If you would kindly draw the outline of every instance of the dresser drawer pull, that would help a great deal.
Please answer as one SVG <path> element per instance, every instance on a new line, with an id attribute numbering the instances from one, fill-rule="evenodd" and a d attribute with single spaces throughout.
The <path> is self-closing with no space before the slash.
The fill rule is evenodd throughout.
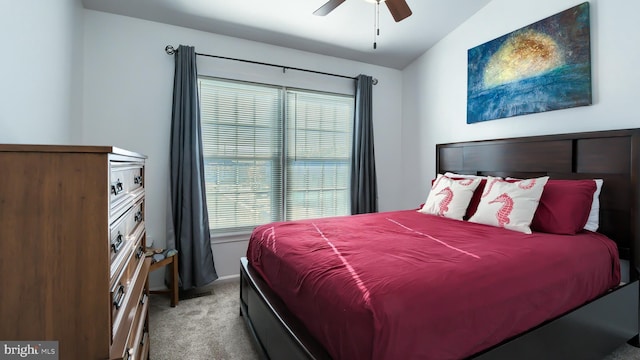
<path id="1" fill-rule="evenodd" d="M 140 304 L 143 305 L 145 304 L 143 303 L 145 303 L 147 299 L 147 295 L 145 293 L 142 298 L 140 300 Z"/>
<path id="2" fill-rule="evenodd" d="M 140 259 L 145 253 L 145 252 L 142 246 L 141 246 L 137 249 L 136 254 L 136 259 Z"/>
<path id="3" fill-rule="evenodd" d="M 111 185 L 111 191 L 114 195 L 118 195 L 119 193 L 123 191 L 123 184 L 118 178 L 115 185 Z"/>
<path id="4" fill-rule="evenodd" d="M 120 284 L 114 294 L 112 301 L 114 306 L 118 309 L 121 307 L 125 296 L 125 290 L 124 286 Z"/>
<path id="5" fill-rule="evenodd" d="M 142 176 L 138 175 L 140 176 L 135 176 L 134 179 L 134 184 L 142 184 Z"/>
<path id="6" fill-rule="evenodd" d="M 121 248 L 123 244 L 123 236 L 119 231 L 115 242 L 111 244 L 111 245 L 113 249 L 114 253 L 118 253 L 118 252 Z"/>
<path id="7" fill-rule="evenodd" d="M 137 223 L 141 222 L 143 218 L 142 216 L 142 212 L 140 211 L 139 211 L 135 214 L 134 219 L 134 221 Z"/>

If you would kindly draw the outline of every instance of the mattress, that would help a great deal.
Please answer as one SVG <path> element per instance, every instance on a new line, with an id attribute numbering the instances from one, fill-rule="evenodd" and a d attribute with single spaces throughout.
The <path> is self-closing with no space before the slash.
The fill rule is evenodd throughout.
<path id="1" fill-rule="evenodd" d="M 408 210 L 331 218 L 273 223 L 257 227 L 251 235 L 247 255 L 250 264 L 334 359 L 458 359 L 470 356 L 602 295 L 620 283 L 620 267 L 616 244 L 602 234 L 586 231 L 575 235 L 525 234 L 499 228 L 438 217 Z"/>

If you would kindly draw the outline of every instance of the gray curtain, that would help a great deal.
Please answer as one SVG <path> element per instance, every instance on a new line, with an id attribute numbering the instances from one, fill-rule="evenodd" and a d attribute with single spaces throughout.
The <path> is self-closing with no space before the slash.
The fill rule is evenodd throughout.
<path id="1" fill-rule="evenodd" d="M 215 269 L 210 239 L 210 233 L 204 179 L 204 163 L 203 159 L 197 81 L 196 55 L 193 47 L 180 45 L 175 55 L 175 66 L 170 157 L 172 215 L 175 237 L 175 243 L 179 258 L 179 273 L 182 289 L 186 290 L 211 283 L 218 277 Z"/>
<path id="2" fill-rule="evenodd" d="M 356 214 L 378 212 L 377 184 L 374 149 L 374 142 L 372 116 L 372 77 L 364 75 L 359 75 L 356 79 L 356 94 L 355 115 L 352 150 L 351 183 L 351 213 Z"/>

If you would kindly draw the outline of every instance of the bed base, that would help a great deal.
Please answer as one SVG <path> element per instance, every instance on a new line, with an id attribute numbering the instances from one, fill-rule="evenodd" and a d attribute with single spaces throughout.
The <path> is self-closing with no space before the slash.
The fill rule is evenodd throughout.
<path id="1" fill-rule="evenodd" d="M 291 314 L 283 303 L 278 297 L 267 285 L 258 273 L 249 265 L 246 257 L 242 257 L 240 273 L 240 313 L 249 329 L 261 359 L 286 360 L 327 360 L 332 359 L 321 345 L 312 337 L 298 319 Z"/>
<path id="2" fill-rule="evenodd" d="M 638 280 L 618 288 L 603 296 L 568 313 L 501 344 L 473 358 L 480 360 L 517 359 L 533 360 L 538 359 L 601 359 L 626 342 L 632 341 L 638 332 Z"/>
<path id="3" fill-rule="evenodd" d="M 472 357 L 478 360 L 507 360 L 572 359 L 597 360 L 601 359 L 638 334 L 638 280 L 624 285 L 564 315 L 552 320 Z M 247 259 L 243 257 L 241 261 L 240 311 L 253 337 L 258 351 L 262 359 L 287 360 L 327 360 L 331 358 L 323 348 L 288 310 L 276 294 L 272 292 L 260 276 L 248 263 Z"/>

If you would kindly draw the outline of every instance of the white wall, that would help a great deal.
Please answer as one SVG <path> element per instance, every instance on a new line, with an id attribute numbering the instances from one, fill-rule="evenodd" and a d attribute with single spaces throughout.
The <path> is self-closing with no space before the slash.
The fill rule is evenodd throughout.
<path id="1" fill-rule="evenodd" d="M 466 124 L 467 50 L 517 29 L 582 3 L 575 0 L 544 0 L 532 1 L 494 0 L 403 71 L 403 146 L 404 166 L 402 207 L 418 206 L 426 197 L 430 181 L 435 175 L 435 144 L 440 143 L 473 140 L 640 127 L 640 120 L 635 106 L 638 102 L 638 86 L 640 79 L 638 68 L 640 53 L 640 31 L 637 26 L 637 15 L 640 11 L 640 2 L 636 0 L 590 0 L 593 104 L 588 106 L 470 124 Z"/>
<path id="2" fill-rule="evenodd" d="M 397 70 L 247 41 L 174 26 L 89 10 L 84 10 L 84 104 L 82 138 L 85 144 L 108 144 L 143 153 L 148 156 L 147 177 L 147 232 L 157 246 L 164 246 L 167 236 L 166 211 L 171 203 L 168 197 L 169 179 L 168 166 L 174 58 L 165 54 L 164 47 L 170 45 L 176 47 L 180 44 L 195 46 L 197 52 L 285 65 L 353 76 L 363 72 L 380 80 L 374 88 L 374 121 L 380 204 L 382 210 L 399 209 L 401 173 L 400 150 L 402 108 L 401 104 L 402 74 Z M 219 276 L 228 276 L 239 272 L 239 257 L 246 252 L 247 236 L 238 241 L 214 244 L 214 257 Z M 232 64 L 220 62 L 215 68 L 222 73 L 236 71 L 236 75 L 248 78 L 273 69 L 265 68 L 254 74 L 246 73 L 238 74 Z M 198 57 L 199 69 L 212 68 L 209 59 Z M 158 283 L 157 277 L 152 279 L 152 287 Z"/>
<path id="3" fill-rule="evenodd" d="M 0 143 L 26 143 L 67 144 L 74 139 L 74 125 L 79 124 L 79 117 L 82 104 L 81 98 L 82 30 L 83 10 L 79 0 L 57 0 L 53 1 L 31 0 L 0 0 L 2 19 L 0 23 L 0 34 L 2 34 L 2 86 L 0 86 L 0 103 L 2 107 L 0 114 Z"/>

